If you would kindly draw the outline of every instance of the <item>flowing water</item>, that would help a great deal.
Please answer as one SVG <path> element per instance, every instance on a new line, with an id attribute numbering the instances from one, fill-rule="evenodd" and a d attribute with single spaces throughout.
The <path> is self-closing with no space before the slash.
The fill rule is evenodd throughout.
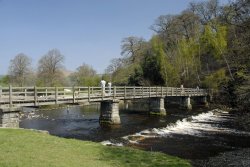
<path id="1" fill-rule="evenodd" d="M 150 116 L 144 112 L 132 112 L 120 111 L 121 125 L 113 127 L 101 127 L 99 124 L 99 105 L 93 105 L 91 106 L 76 106 L 71 108 L 37 111 L 39 110 L 30 111 L 34 109 L 26 109 L 30 112 L 23 112 L 20 124 L 20 127 L 25 128 L 29 128 L 49 131 L 50 134 L 67 138 L 74 138 L 82 140 L 89 140 L 102 143 L 104 145 L 128 146 L 142 149 L 150 151 L 158 151 L 183 158 L 189 159 L 193 161 L 205 159 L 217 155 L 218 153 L 243 148 L 250 148 L 250 132 L 244 131 L 235 121 L 235 116 L 218 109 L 207 111 L 201 108 L 196 109 L 191 112 L 179 111 L 178 109 L 170 108 L 167 109 L 171 114 L 165 117 Z"/>

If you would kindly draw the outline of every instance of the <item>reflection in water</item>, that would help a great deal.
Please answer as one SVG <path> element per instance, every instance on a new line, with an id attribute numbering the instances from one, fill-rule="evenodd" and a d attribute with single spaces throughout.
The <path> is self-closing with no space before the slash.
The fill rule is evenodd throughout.
<path id="1" fill-rule="evenodd" d="M 93 106 L 74 107 L 62 109 L 28 112 L 30 113 L 24 112 L 21 119 L 20 127 L 25 128 L 29 128 L 49 131 L 50 134 L 68 138 L 75 138 L 83 140 L 88 140 L 101 142 L 105 145 L 114 145 L 121 146 L 125 145 L 148 150 L 159 151 L 189 159 L 203 159 L 217 154 L 222 151 L 231 150 L 243 147 L 250 147 L 249 138 L 250 140 L 250 133 L 238 130 L 233 126 L 234 116 L 220 110 L 215 110 L 207 112 L 197 111 L 199 112 L 185 112 L 171 109 L 171 114 L 165 117 L 150 116 L 145 113 L 131 113 L 122 111 L 120 113 L 122 125 L 114 127 L 101 127 L 99 124 L 99 105 L 91 105 Z"/>

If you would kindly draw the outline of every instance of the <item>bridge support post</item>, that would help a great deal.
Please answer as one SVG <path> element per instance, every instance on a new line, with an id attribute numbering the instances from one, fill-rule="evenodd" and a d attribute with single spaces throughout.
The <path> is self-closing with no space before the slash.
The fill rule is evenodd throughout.
<path id="1" fill-rule="evenodd" d="M 180 104 L 180 108 L 183 109 L 191 110 L 192 108 L 192 106 L 190 102 L 190 96 L 183 96 L 182 98 L 181 96 Z"/>
<path id="2" fill-rule="evenodd" d="M 19 126 L 19 116 L 20 108 L 17 108 L 11 107 L 9 108 L 0 108 L 0 127 L 14 128 L 18 128 Z"/>
<path id="3" fill-rule="evenodd" d="M 201 106 L 202 105 L 206 106 L 204 107 L 208 107 L 208 105 L 207 96 L 201 96 L 200 99 Z"/>
<path id="4" fill-rule="evenodd" d="M 149 106 L 150 114 L 162 115 L 166 115 L 166 111 L 164 105 L 164 97 L 151 97 L 149 100 Z"/>
<path id="5" fill-rule="evenodd" d="M 105 124 L 112 125 L 119 124 L 121 123 L 119 113 L 119 100 L 113 99 L 115 100 L 111 100 L 103 101 L 101 103 L 101 108 L 100 106 L 101 111 L 99 120 L 100 124 Z"/>
<path id="6" fill-rule="evenodd" d="M 131 100 L 124 100 L 124 105 L 123 109 L 126 110 L 128 110 L 131 103 Z"/>

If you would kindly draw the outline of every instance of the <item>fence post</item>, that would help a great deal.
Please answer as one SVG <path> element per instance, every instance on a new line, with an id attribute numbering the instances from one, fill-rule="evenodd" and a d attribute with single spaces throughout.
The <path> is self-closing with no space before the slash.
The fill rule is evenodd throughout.
<path id="1" fill-rule="evenodd" d="M 151 87 L 149 87 L 149 97 L 151 97 Z"/>
<path id="2" fill-rule="evenodd" d="M 156 86 L 156 98 L 158 95 L 158 88 Z"/>
<path id="3" fill-rule="evenodd" d="M 26 101 L 27 93 L 27 89 L 25 87 L 24 92 L 24 98 Z"/>
<path id="4" fill-rule="evenodd" d="M 1 102 L 2 92 L 2 87 L 0 85 L 0 100 Z"/>
<path id="5" fill-rule="evenodd" d="M 124 100 L 126 97 L 126 86 L 124 86 Z"/>
<path id="6" fill-rule="evenodd" d="M 1 107 L 2 95 L 2 87 L 0 85 L 0 105 Z"/>
<path id="7" fill-rule="evenodd" d="M 143 97 L 144 91 L 144 87 L 142 85 L 142 99 Z"/>
<path id="8" fill-rule="evenodd" d="M 90 86 L 88 86 L 88 102 L 90 102 Z"/>
<path id="9" fill-rule="evenodd" d="M 37 88 L 38 87 L 34 86 L 34 105 L 37 106 Z"/>
<path id="10" fill-rule="evenodd" d="M 105 89 L 106 88 L 101 87 L 101 91 L 102 101 L 104 99 Z"/>
<path id="11" fill-rule="evenodd" d="M 135 98 L 135 85 L 133 88 L 133 98 Z"/>
<path id="12" fill-rule="evenodd" d="M 113 97 L 115 100 L 116 96 L 116 86 L 114 86 L 113 89 L 114 89 L 113 92 Z"/>
<path id="13" fill-rule="evenodd" d="M 75 87 L 73 85 L 72 89 L 73 97 L 73 103 L 75 103 Z"/>
<path id="14" fill-rule="evenodd" d="M 55 104 L 58 104 L 58 89 L 59 88 L 55 87 Z"/>
<path id="15" fill-rule="evenodd" d="M 11 107 L 13 103 L 12 100 L 12 85 L 9 85 L 9 106 Z"/>
<path id="16" fill-rule="evenodd" d="M 161 85 L 161 97 L 163 97 L 163 87 Z"/>
<path id="17" fill-rule="evenodd" d="M 172 96 L 174 95 L 174 91 L 172 86 L 171 88 Z"/>

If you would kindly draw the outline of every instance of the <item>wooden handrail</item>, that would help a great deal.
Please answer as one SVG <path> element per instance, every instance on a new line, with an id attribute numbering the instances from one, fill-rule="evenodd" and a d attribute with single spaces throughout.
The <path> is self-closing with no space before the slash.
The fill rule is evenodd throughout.
<path id="1" fill-rule="evenodd" d="M 146 98 L 153 97 L 176 96 L 207 96 L 209 92 L 205 89 L 186 88 L 182 88 L 184 89 L 173 87 L 147 87 L 125 86 L 117 86 L 111 87 L 111 93 L 112 94 L 108 93 L 108 89 L 106 89 L 106 94 L 102 92 L 101 87 L 48 87 L 12 87 L 11 85 L 8 87 L 0 87 L 0 105 L 4 104 L 15 105 L 21 105 L 26 106 L 36 105 L 34 106 L 41 105 L 52 104 L 52 101 L 54 104 L 83 102 L 98 101 L 113 99 L 125 99 Z"/>

